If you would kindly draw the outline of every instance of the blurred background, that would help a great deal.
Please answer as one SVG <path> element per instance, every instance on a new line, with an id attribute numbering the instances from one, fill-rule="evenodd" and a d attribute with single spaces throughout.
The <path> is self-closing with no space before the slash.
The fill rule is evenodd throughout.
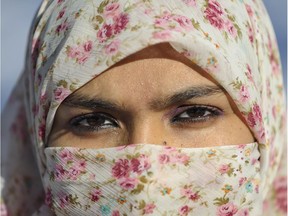
<path id="1" fill-rule="evenodd" d="M 32 19 L 42 0 L 1 0 L 1 64 L 1 111 L 5 105 L 14 85 L 15 85 L 18 78 L 24 66 L 25 51 L 28 34 Z M 278 43 L 280 49 L 283 69 L 284 77 L 286 84 L 286 90 L 287 88 L 287 16 L 287 0 L 279 0 L 275 1 L 267 0 L 263 0 L 269 13 L 276 32 Z"/>

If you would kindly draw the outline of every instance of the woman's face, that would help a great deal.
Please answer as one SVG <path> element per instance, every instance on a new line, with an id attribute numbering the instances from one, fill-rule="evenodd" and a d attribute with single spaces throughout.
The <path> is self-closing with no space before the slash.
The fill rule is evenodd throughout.
<path id="1" fill-rule="evenodd" d="M 249 143 L 254 142 L 253 136 L 241 117 L 234 103 L 227 93 L 201 69 L 194 65 L 187 59 L 175 51 L 167 44 L 159 44 L 145 49 L 129 57 L 100 75 L 71 95 L 61 104 L 57 111 L 48 143 L 49 146 L 65 146 L 89 148 L 101 148 L 140 143 L 160 144 L 178 147 L 202 147 Z"/>

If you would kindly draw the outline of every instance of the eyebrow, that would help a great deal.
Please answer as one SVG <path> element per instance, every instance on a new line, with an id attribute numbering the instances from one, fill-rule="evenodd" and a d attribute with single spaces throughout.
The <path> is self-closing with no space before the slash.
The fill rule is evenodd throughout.
<path id="1" fill-rule="evenodd" d="M 149 107 L 154 110 L 162 110 L 173 105 L 186 101 L 190 99 L 201 98 L 208 97 L 217 94 L 224 94 L 224 89 L 218 86 L 210 86 L 207 85 L 203 86 L 194 86 L 189 88 L 172 94 L 173 95 L 166 96 L 160 99 L 154 100 L 149 103 Z M 125 108 L 119 104 L 109 101 L 95 97 L 91 98 L 85 95 L 75 93 L 71 95 L 62 102 L 67 106 L 71 107 L 84 108 L 93 110 L 101 108 L 106 109 L 112 111 L 125 111 Z"/>
<path id="2" fill-rule="evenodd" d="M 182 102 L 186 101 L 190 99 L 200 98 L 207 97 L 217 94 L 224 94 L 224 89 L 218 86 L 211 86 L 205 85 L 207 86 L 194 86 L 189 88 L 182 91 L 177 92 L 170 96 L 167 96 L 159 100 L 155 100 L 151 102 L 149 104 L 152 109 L 156 110 L 160 110 Z"/>

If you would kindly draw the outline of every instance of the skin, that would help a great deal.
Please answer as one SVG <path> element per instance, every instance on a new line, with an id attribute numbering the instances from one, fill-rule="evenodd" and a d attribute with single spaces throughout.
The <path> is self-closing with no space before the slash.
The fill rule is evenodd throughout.
<path id="1" fill-rule="evenodd" d="M 176 147 L 205 147 L 244 144 L 254 142 L 254 138 L 251 132 L 241 117 L 239 110 L 225 90 L 203 70 L 192 63 L 186 58 L 172 49 L 169 44 L 164 43 L 149 47 L 126 58 L 91 81 L 68 97 L 58 108 L 48 142 L 48 146 L 64 146 L 90 148 L 103 148 L 140 143 L 166 145 Z M 168 98 L 172 95 L 190 89 L 189 93 L 184 93 L 190 97 L 176 96 L 177 101 Z M 102 101 L 116 104 L 112 107 Z M 169 105 L 168 101 L 175 102 Z"/>

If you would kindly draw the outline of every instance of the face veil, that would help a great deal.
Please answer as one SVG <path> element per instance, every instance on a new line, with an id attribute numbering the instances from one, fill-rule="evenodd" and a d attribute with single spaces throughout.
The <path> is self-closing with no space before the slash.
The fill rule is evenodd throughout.
<path id="1" fill-rule="evenodd" d="M 202 68 L 218 82 L 229 93 L 255 137 L 260 160 L 259 165 L 258 189 L 261 193 L 258 199 L 268 215 L 273 215 L 277 212 L 284 214 L 285 201 L 276 195 L 285 192 L 285 160 L 280 158 L 285 150 L 285 112 L 283 86 L 279 56 L 276 40 L 268 15 L 261 1 L 196 1 L 190 0 L 132 1 L 74 1 L 56 0 L 43 2 L 33 22 L 27 52 L 27 56 L 25 69 L 3 113 L 3 124 L 8 126 L 3 133 L 2 156 L 3 205 L 11 215 L 44 214 L 53 214 L 44 195 L 50 193 L 45 177 L 49 170 L 48 158 L 54 153 L 48 154 L 45 144 L 50 133 L 56 111 L 65 98 L 113 65 L 130 55 L 151 45 L 167 42 L 177 51 Z M 228 206 L 232 215 L 240 214 L 240 207 L 233 204 Z M 263 212 L 252 212 L 256 214 L 263 215 Z"/>

